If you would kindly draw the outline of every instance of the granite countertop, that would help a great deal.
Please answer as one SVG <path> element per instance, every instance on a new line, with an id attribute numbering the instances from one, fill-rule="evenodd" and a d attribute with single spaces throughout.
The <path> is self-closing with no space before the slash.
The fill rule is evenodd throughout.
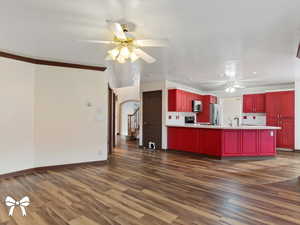
<path id="1" fill-rule="evenodd" d="M 281 129 L 281 127 L 265 126 L 249 126 L 245 125 L 237 126 L 232 126 L 216 125 L 212 125 L 194 124 L 180 124 L 182 125 L 176 124 L 178 125 L 172 124 L 168 124 L 165 126 L 170 127 L 178 127 L 195 128 L 213 129 L 231 129 L 250 130 L 276 130 Z"/>

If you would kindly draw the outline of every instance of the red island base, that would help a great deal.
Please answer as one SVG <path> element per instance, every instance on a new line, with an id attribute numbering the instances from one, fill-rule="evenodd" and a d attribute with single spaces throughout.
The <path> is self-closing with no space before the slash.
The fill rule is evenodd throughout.
<path id="1" fill-rule="evenodd" d="M 219 158 L 234 157 L 253 157 L 276 156 L 276 130 L 266 129 L 267 130 L 261 129 L 213 129 L 197 128 L 175 127 L 168 127 L 168 150 L 176 150 L 196 153 Z"/>

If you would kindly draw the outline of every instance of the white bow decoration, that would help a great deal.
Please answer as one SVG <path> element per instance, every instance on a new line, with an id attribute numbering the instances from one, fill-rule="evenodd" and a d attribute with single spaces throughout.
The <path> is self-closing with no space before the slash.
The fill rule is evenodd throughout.
<path id="1" fill-rule="evenodd" d="M 23 197 L 20 201 L 15 201 L 12 197 L 8 196 L 7 196 L 5 200 L 6 206 L 10 207 L 9 212 L 9 216 L 12 216 L 14 211 L 14 209 L 17 205 L 18 206 L 21 208 L 22 214 L 24 216 L 26 216 L 26 211 L 25 207 L 29 206 L 30 202 L 29 196 L 28 198 L 27 196 Z"/>

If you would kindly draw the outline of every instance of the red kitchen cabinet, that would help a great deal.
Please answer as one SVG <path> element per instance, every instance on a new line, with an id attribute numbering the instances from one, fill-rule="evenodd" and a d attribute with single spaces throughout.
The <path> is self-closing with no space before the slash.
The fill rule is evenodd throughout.
<path id="1" fill-rule="evenodd" d="M 217 102 L 217 98 L 216 96 L 206 95 L 201 97 L 203 98 L 202 99 L 203 111 L 197 114 L 197 122 L 210 122 L 210 104 L 216 104 Z"/>
<path id="2" fill-rule="evenodd" d="M 251 95 L 244 95 L 243 98 L 243 112 L 246 113 L 252 113 L 253 111 L 253 96 Z"/>
<path id="3" fill-rule="evenodd" d="M 198 129 L 194 129 L 181 127 L 169 127 L 168 130 L 168 149 L 174 150 L 178 150 L 197 153 L 198 151 L 198 134 L 199 130 Z"/>
<path id="4" fill-rule="evenodd" d="M 178 130 L 181 128 L 174 127 L 170 128 L 169 126 L 168 131 L 168 149 L 172 150 L 179 149 L 178 146 L 179 148 L 178 139 Z"/>
<path id="5" fill-rule="evenodd" d="M 267 117 L 270 118 L 294 118 L 294 111 L 295 113 L 294 104 L 295 100 L 294 91 L 283 91 L 279 92 L 271 92 L 266 94 L 266 109 Z"/>
<path id="6" fill-rule="evenodd" d="M 222 137 L 222 135 L 221 130 L 215 129 L 202 129 L 202 138 L 203 138 L 201 143 L 198 148 L 201 149 L 202 149 L 203 154 L 215 156 L 221 156 Z"/>
<path id="7" fill-rule="evenodd" d="M 172 89 L 168 91 L 168 111 L 172 111 L 175 112 L 179 111 L 180 100 L 179 97 L 179 90 L 175 89 Z"/>
<path id="8" fill-rule="evenodd" d="M 265 113 L 266 109 L 265 108 L 265 94 L 251 94 L 247 95 L 243 95 L 243 112 L 246 113 Z"/>
<path id="9" fill-rule="evenodd" d="M 201 95 L 199 95 L 181 90 L 177 89 L 170 89 L 168 92 L 168 111 L 179 112 L 192 112 L 192 101 L 195 100 L 199 100 L 201 99 Z"/>
<path id="10" fill-rule="evenodd" d="M 274 138 L 276 135 L 276 131 L 274 130 L 260 130 L 259 133 L 259 154 L 263 156 L 274 155 L 276 154 L 276 138 Z"/>
<path id="11" fill-rule="evenodd" d="M 281 118 L 293 118 L 295 117 L 294 112 L 295 114 L 295 92 L 293 91 L 283 91 L 285 92 L 280 92 L 281 98 L 279 106 L 280 109 L 279 112 Z"/>
<path id="12" fill-rule="evenodd" d="M 255 97 L 254 109 L 256 113 L 265 113 L 266 109 L 265 108 L 265 94 L 256 94 Z"/>
<path id="13" fill-rule="evenodd" d="M 223 151 L 224 155 L 231 156 L 231 155 L 233 156 L 239 154 L 241 151 L 240 132 L 237 130 L 224 130 L 223 133 Z"/>
<path id="14" fill-rule="evenodd" d="M 266 111 L 267 121 L 270 120 L 277 120 L 279 115 L 279 106 L 280 94 L 279 92 L 276 92 L 272 93 L 266 93 Z"/>
<path id="15" fill-rule="evenodd" d="M 195 152 L 196 154 L 198 147 L 198 130 L 196 129 L 186 128 L 182 128 L 180 131 L 180 135 L 182 139 L 181 145 L 181 149 L 184 151 L 191 152 Z"/>
<path id="16" fill-rule="evenodd" d="M 266 94 L 266 106 L 267 126 L 278 126 L 283 128 L 277 132 L 277 147 L 281 148 L 285 148 L 294 149 L 294 141 L 295 137 L 294 130 L 294 114 L 295 110 L 294 103 L 295 102 L 294 95 L 294 91 L 282 91 L 278 92 L 270 92 Z"/>
<path id="17" fill-rule="evenodd" d="M 277 138 L 277 146 L 283 148 L 293 149 L 294 147 L 294 119 L 281 119 L 280 118 L 279 125 L 281 128 L 282 129 L 278 131 Z"/>
<path id="18" fill-rule="evenodd" d="M 242 132 L 241 130 L 242 146 L 242 154 L 245 155 L 251 156 L 253 155 L 257 155 L 259 151 L 258 147 L 259 147 L 257 143 L 258 143 L 258 131 L 256 130 L 243 130 Z"/>
<path id="19" fill-rule="evenodd" d="M 205 131 L 202 129 L 196 129 L 198 132 L 198 139 L 197 148 L 196 152 L 200 154 L 204 154 L 205 153 L 205 149 L 204 145 L 205 141 Z"/>
<path id="20" fill-rule="evenodd" d="M 272 156 L 276 155 L 276 130 L 261 130 L 257 129 L 253 130 L 229 129 L 214 129 L 196 128 L 174 127 L 168 127 L 168 149 L 173 149 L 183 151 L 205 154 L 210 156 L 225 157 L 250 156 Z"/>

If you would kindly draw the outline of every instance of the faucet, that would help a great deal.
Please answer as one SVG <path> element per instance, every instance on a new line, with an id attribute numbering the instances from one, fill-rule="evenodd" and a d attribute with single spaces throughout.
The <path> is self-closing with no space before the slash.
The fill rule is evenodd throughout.
<path id="1" fill-rule="evenodd" d="M 237 120 L 237 125 L 239 128 L 240 124 L 240 118 L 238 117 L 234 117 L 234 120 Z"/>

